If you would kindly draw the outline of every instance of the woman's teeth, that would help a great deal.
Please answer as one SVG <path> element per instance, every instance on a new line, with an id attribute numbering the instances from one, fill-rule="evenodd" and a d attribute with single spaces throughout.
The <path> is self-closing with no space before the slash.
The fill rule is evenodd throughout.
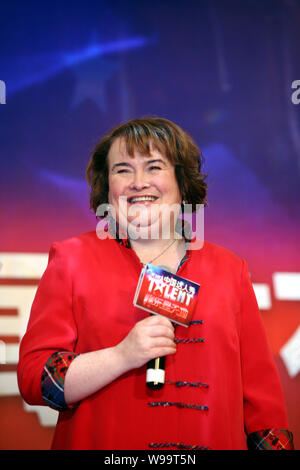
<path id="1" fill-rule="evenodd" d="M 150 201 L 154 201 L 158 198 L 157 197 L 151 196 L 139 196 L 135 197 L 132 197 L 128 199 L 129 203 L 143 202 Z"/>

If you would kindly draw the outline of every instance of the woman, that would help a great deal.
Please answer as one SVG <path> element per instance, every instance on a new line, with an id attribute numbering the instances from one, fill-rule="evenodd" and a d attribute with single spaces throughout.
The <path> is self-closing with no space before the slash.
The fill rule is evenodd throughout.
<path id="1" fill-rule="evenodd" d="M 283 396 L 277 371 L 269 349 L 245 262 L 227 250 L 207 242 L 199 249 L 188 243 L 178 223 L 181 204 L 191 204 L 193 210 L 206 202 L 206 184 L 202 169 L 202 156 L 190 136 L 172 122 L 158 118 L 135 119 L 114 129 L 97 144 L 87 169 L 87 179 L 91 187 L 91 206 L 96 213 L 109 201 L 110 215 L 107 237 L 91 232 L 52 245 L 47 268 L 41 280 L 33 305 L 27 331 L 22 340 L 18 370 L 19 387 L 23 397 L 29 404 L 48 404 L 60 411 L 53 443 L 53 449 L 203 449 L 292 448 L 292 435 L 289 431 Z M 150 315 L 132 304 L 142 266 L 147 263 L 158 265 L 200 285 L 196 309 L 189 327 L 174 326 L 170 320 L 160 315 Z M 146 366 L 149 359 L 166 356 L 166 379 L 162 390 L 151 390 L 145 386 Z M 174 210 L 167 223 L 165 215 L 171 206 Z M 162 235 L 167 224 L 169 231 L 168 239 Z"/>

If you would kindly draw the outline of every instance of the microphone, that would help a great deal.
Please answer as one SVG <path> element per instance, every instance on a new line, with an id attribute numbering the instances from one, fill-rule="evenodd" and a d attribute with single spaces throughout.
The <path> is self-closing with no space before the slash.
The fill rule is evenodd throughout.
<path id="1" fill-rule="evenodd" d="M 163 315 L 173 322 L 185 327 L 189 326 L 196 304 L 200 285 L 196 283 L 164 269 L 166 266 L 155 266 L 147 263 L 141 272 L 133 301 L 134 306 L 145 310 L 153 314 L 158 314 Z M 153 390 L 159 390 L 164 386 L 165 380 L 165 361 L 166 357 L 158 357 L 147 362 L 146 385 Z"/>
<path id="2" fill-rule="evenodd" d="M 149 361 L 148 361 L 147 365 L 146 380 L 146 386 L 151 389 L 154 390 L 159 390 L 164 387 L 165 375 L 165 357 L 158 357 L 160 358 L 155 358 Z"/>
<path id="3" fill-rule="evenodd" d="M 153 390 L 157 390 L 161 389 L 164 385 L 165 379 L 165 357 L 158 357 L 160 358 L 155 358 L 149 361 L 147 364 L 146 383 L 147 387 L 151 388 Z"/>

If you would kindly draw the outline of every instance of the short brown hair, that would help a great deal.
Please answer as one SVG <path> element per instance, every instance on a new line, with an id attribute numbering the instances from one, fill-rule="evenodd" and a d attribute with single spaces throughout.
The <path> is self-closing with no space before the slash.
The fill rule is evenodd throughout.
<path id="1" fill-rule="evenodd" d="M 150 141 L 160 150 L 164 150 L 169 161 L 175 166 L 175 174 L 180 191 L 185 202 L 192 205 L 192 210 L 196 211 L 196 204 L 206 204 L 207 184 L 205 180 L 207 175 L 202 172 L 204 157 L 191 137 L 176 124 L 164 118 L 152 117 L 145 117 L 132 120 L 116 127 L 106 134 L 96 146 L 87 167 L 86 174 L 87 181 L 91 187 L 90 200 L 90 206 L 96 213 L 98 205 L 108 203 L 108 164 L 107 159 L 110 148 L 114 140 L 121 136 L 125 141 L 126 149 L 129 155 L 133 158 L 135 149 L 145 155 L 150 155 Z"/>

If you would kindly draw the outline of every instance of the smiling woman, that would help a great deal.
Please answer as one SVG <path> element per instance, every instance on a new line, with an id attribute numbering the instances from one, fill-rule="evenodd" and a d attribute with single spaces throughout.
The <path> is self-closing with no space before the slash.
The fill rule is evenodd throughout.
<path id="1" fill-rule="evenodd" d="M 178 219 L 182 198 L 176 178 L 174 166 L 151 142 L 148 155 L 143 155 L 136 151 L 133 158 L 127 153 L 125 141 L 121 138 L 117 138 L 113 143 L 108 154 L 109 180 L 109 188 L 108 199 L 110 204 L 114 207 L 118 223 L 131 234 L 134 225 L 138 224 L 140 236 L 134 239 L 146 239 L 150 242 L 159 238 L 159 233 L 163 233 L 162 221 L 170 228 L 175 226 L 174 221 L 167 220 L 164 216 L 163 209 L 169 206 L 177 205 L 177 212 L 174 218 Z M 169 237 L 174 238 L 174 230 L 169 231 Z M 120 201 L 125 201 L 121 205 Z"/>
<path id="2" fill-rule="evenodd" d="M 183 201 L 195 211 L 200 204 L 206 204 L 206 175 L 202 173 L 203 157 L 192 138 L 177 125 L 167 119 L 150 117 L 131 121 L 114 129 L 101 140 L 96 147 L 87 168 L 87 179 L 92 189 L 90 200 L 91 208 L 97 211 L 98 206 L 108 201 L 114 210 L 114 215 L 120 229 L 129 235 L 132 246 L 143 263 L 157 258 L 162 251 L 165 255 L 164 265 L 173 271 L 185 254 L 185 244 L 183 239 L 172 242 L 177 236 L 175 229 Z M 165 250 L 170 245 L 170 252 Z"/>
<path id="3" fill-rule="evenodd" d="M 100 239 L 95 232 L 86 233 L 52 245 L 47 268 L 42 278 L 33 303 L 28 327 L 21 343 L 18 370 L 19 387 L 23 398 L 31 404 L 46 404 L 60 411 L 52 449 L 143 449 L 160 448 L 193 450 L 208 449 L 291 449 L 293 445 L 277 370 L 269 348 L 245 261 L 227 250 L 206 241 L 199 248 L 193 249 L 181 230 L 175 230 L 182 204 L 191 204 L 193 215 L 199 204 L 206 204 L 206 181 L 202 169 L 203 157 L 190 136 L 172 122 L 161 118 L 142 118 L 128 122 L 112 130 L 97 145 L 87 168 L 87 178 L 91 188 L 90 204 L 96 214 L 99 205 L 108 203 L 114 211 L 116 229 L 113 236 Z M 195 295 L 187 287 L 196 284 L 200 287 L 193 308 L 193 317 L 188 326 L 176 326 L 164 315 L 151 315 L 134 304 L 135 292 L 145 263 L 152 265 L 153 272 L 164 270 L 163 279 L 147 292 L 149 305 L 158 300 L 167 304 L 170 313 L 174 308 L 172 301 L 182 302 Z M 166 363 L 166 380 L 161 379 L 162 386 L 153 390 L 146 387 L 146 364 L 150 361 L 158 362 L 162 357 Z M 172 224 L 166 216 L 164 210 L 174 207 Z M 166 223 L 173 228 L 167 237 L 162 236 Z M 159 236 L 153 237 L 153 226 Z M 135 228 L 137 237 L 132 237 Z"/>

